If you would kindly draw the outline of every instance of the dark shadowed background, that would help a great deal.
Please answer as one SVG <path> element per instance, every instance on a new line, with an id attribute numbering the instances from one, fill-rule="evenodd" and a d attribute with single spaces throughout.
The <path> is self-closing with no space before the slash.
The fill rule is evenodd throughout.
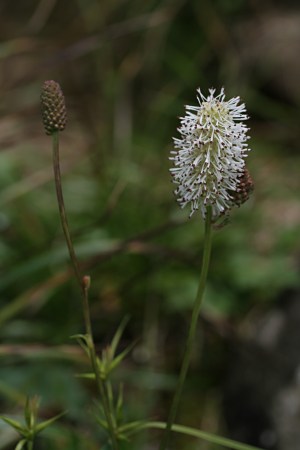
<path id="1" fill-rule="evenodd" d="M 165 420 L 179 367 L 187 328 L 198 281 L 203 243 L 203 223 L 199 214 L 188 220 L 188 210 L 180 210 L 173 197 L 168 157 L 185 104 L 196 104 L 196 89 L 224 88 L 228 97 L 240 95 L 249 111 L 252 149 L 247 163 L 255 183 L 255 192 L 247 204 L 233 212 L 230 224 L 215 233 L 209 280 L 193 358 L 178 419 L 182 423 L 273 450 L 298 450 L 300 437 L 300 251 L 299 234 L 300 212 L 299 192 L 300 92 L 300 10 L 298 1 L 222 0 L 46 0 L 0 1 L 0 274 L 0 414 L 9 413 L 18 418 L 26 394 L 42 396 L 41 417 L 47 417 L 67 409 L 69 414 L 41 437 L 36 449 L 98 450 L 101 433 L 92 419 L 93 385 L 74 376 L 88 370 L 86 359 L 70 336 L 83 331 L 80 295 L 71 272 L 59 220 L 52 175 L 51 140 L 42 129 L 39 100 L 42 81 L 53 78 L 62 85 L 68 109 L 68 126 L 61 136 L 61 153 L 65 198 L 76 248 L 85 272 L 92 276 L 91 304 L 95 337 L 99 350 L 108 342 L 125 314 L 130 316 L 121 347 L 137 340 L 135 348 L 115 375 L 116 385 L 124 380 L 125 415 L 128 420 L 150 418 Z M 145 433 L 124 448 L 150 450 L 157 448 L 158 433 Z M 173 441 L 176 449 L 219 450 L 218 446 L 180 437 Z M 16 444 L 16 436 L 4 423 L 0 423 L 0 450 L 11 450 Z"/>

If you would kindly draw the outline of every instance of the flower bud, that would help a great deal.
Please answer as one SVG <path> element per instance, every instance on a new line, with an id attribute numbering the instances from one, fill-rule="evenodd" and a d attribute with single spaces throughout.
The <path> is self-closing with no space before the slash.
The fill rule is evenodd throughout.
<path id="1" fill-rule="evenodd" d="M 91 280 L 90 276 L 86 275 L 84 277 L 83 275 L 82 281 L 84 289 L 88 290 L 89 289 L 91 284 Z"/>
<path id="2" fill-rule="evenodd" d="M 58 131 L 63 131 L 66 125 L 67 117 L 67 113 L 66 109 L 64 96 L 59 84 L 53 80 L 49 80 L 44 82 L 42 89 L 41 97 L 42 117 L 43 122 L 46 134 L 50 135 Z"/>

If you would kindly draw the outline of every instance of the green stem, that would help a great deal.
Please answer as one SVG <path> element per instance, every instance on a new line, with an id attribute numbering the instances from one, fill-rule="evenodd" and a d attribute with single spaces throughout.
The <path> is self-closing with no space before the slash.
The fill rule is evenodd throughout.
<path id="1" fill-rule="evenodd" d="M 236 441 L 199 430 L 181 425 L 173 424 L 172 427 L 172 431 L 183 434 L 200 439 L 202 439 L 213 444 L 217 444 L 229 449 L 236 450 L 263 450 L 262 448 L 256 447 Z M 163 422 L 145 422 L 147 423 L 141 424 L 129 433 L 127 433 L 127 436 L 134 434 L 142 429 L 146 429 L 151 428 L 164 430 L 166 424 Z M 122 428 L 120 431 L 123 432 Z"/>
<path id="2" fill-rule="evenodd" d="M 164 435 L 159 448 L 161 450 L 166 450 L 169 444 L 173 424 L 176 418 L 182 391 L 190 363 L 192 349 L 195 337 L 200 310 L 208 272 L 211 251 L 212 233 L 211 219 L 212 215 L 211 206 L 207 210 L 207 215 L 205 223 L 205 228 L 204 247 L 202 263 L 199 285 L 195 301 L 193 310 L 188 334 L 180 372 L 175 392 L 171 406 Z"/>
<path id="3" fill-rule="evenodd" d="M 56 191 L 58 203 L 61 222 L 66 242 L 68 247 L 71 263 L 82 294 L 82 301 L 84 318 L 86 333 L 88 337 L 88 341 L 92 367 L 95 374 L 97 386 L 103 403 L 103 407 L 107 422 L 113 449 L 118 450 L 118 445 L 114 421 L 114 416 L 109 403 L 106 392 L 105 381 L 101 379 L 97 363 L 97 358 L 92 330 L 88 295 L 89 287 L 89 280 L 81 275 L 78 262 L 71 237 L 65 208 L 62 187 L 60 167 L 59 148 L 59 132 L 52 133 L 53 143 L 53 163 L 55 182 Z"/>
<path id="4" fill-rule="evenodd" d="M 33 439 L 31 439 L 27 441 L 27 450 L 33 450 Z"/>
<path id="5" fill-rule="evenodd" d="M 95 373 L 96 383 L 102 400 L 103 408 L 106 418 L 110 435 L 112 446 L 114 450 L 118 450 L 118 442 L 116 436 L 115 418 L 114 417 L 113 410 L 111 407 L 107 393 L 106 381 L 102 379 L 100 375 L 99 370 L 97 363 L 97 358 L 93 336 L 91 324 L 90 311 L 88 297 L 88 291 L 89 287 L 88 284 L 84 284 L 83 308 L 84 312 L 84 317 L 86 330 L 88 337 L 88 342 L 93 372 Z"/>

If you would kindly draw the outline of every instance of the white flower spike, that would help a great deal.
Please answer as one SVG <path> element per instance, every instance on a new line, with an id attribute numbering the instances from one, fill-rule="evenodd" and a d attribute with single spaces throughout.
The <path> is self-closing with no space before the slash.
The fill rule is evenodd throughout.
<path id="1" fill-rule="evenodd" d="M 211 205 L 213 221 L 221 215 L 231 209 L 235 203 L 233 194 L 239 191 L 240 178 L 245 170 L 245 159 L 249 150 L 247 142 L 248 138 L 247 133 L 249 128 L 242 122 L 248 118 L 244 104 L 239 104 L 240 98 L 236 97 L 226 101 L 223 87 L 220 94 L 214 97 L 215 89 L 210 89 L 207 98 L 197 89 L 199 106 L 186 106 L 186 115 L 180 119 L 180 126 L 179 131 L 181 138 L 173 138 L 175 150 L 171 151 L 171 159 L 175 166 L 170 169 L 174 183 L 178 185 L 175 193 L 178 202 L 182 208 L 189 204 L 191 208 L 190 216 L 199 208 L 205 220 L 207 207 Z"/>

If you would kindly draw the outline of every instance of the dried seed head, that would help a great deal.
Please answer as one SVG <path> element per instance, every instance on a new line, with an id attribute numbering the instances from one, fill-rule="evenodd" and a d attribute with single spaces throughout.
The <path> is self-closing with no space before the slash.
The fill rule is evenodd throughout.
<path id="1" fill-rule="evenodd" d="M 253 192 L 254 188 L 254 184 L 249 172 L 247 168 L 245 167 L 243 172 L 240 176 L 238 180 L 237 190 L 235 191 L 230 191 L 230 195 L 232 196 L 233 202 L 236 206 L 240 206 L 248 200 L 251 193 Z"/>
<path id="2" fill-rule="evenodd" d="M 53 133 L 57 131 L 63 131 L 66 125 L 67 115 L 64 96 L 59 84 L 53 80 L 49 80 L 44 82 L 42 89 L 41 98 L 42 114 L 42 118 L 45 130 L 47 135 L 51 135 Z"/>

